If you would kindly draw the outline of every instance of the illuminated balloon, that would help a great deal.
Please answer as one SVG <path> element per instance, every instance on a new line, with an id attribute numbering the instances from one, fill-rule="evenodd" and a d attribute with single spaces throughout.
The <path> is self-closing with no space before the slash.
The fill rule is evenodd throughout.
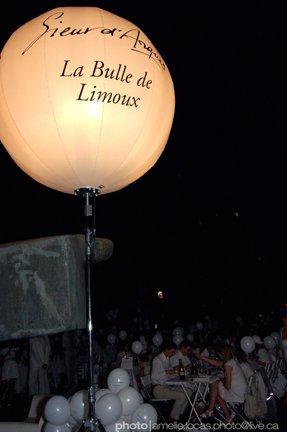
<path id="1" fill-rule="evenodd" d="M 54 189 L 73 194 L 76 189 L 89 186 L 100 190 L 102 194 L 120 189 L 136 180 L 153 166 L 163 151 L 169 136 L 174 114 L 175 100 L 172 80 L 165 62 L 145 34 L 134 24 L 107 11 L 93 7 L 59 7 L 34 18 L 14 32 L 2 50 L 0 64 L 0 139 L 18 166 L 38 182 Z"/>
<path id="2" fill-rule="evenodd" d="M 249 353 L 251 353 L 255 348 L 255 343 L 252 337 L 248 336 L 245 336 L 241 339 L 240 344 L 240 345 L 243 351 L 248 354 Z"/>
<path id="3" fill-rule="evenodd" d="M 173 336 L 180 335 L 178 336 L 183 336 L 184 334 L 184 329 L 181 327 L 176 327 L 173 331 Z"/>
<path id="4" fill-rule="evenodd" d="M 58 395 L 50 398 L 47 402 L 45 406 L 44 415 L 47 422 L 52 424 L 55 425 L 62 425 L 68 422 L 68 420 L 71 414 L 70 407 L 68 400 L 65 397 Z"/>
<path id="5" fill-rule="evenodd" d="M 116 368 L 111 371 L 108 376 L 107 381 L 108 387 L 113 393 L 117 393 L 124 388 L 129 386 L 130 384 L 130 379 L 129 375 L 127 371 L 121 368 Z"/>
<path id="6" fill-rule="evenodd" d="M 95 407 L 95 411 L 96 417 L 100 420 L 103 425 L 107 425 L 115 422 L 121 417 L 122 413 L 122 403 L 120 399 L 116 394 L 111 393 L 102 396 L 96 403 Z"/>

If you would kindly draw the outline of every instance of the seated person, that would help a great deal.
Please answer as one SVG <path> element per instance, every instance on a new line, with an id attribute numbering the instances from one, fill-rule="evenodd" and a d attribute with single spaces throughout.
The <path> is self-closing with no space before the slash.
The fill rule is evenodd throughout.
<path id="1" fill-rule="evenodd" d="M 211 385 L 210 398 L 209 405 L 206 411 L 202 415 L 203 419 L 214 415 L 214 408 L 216 403 L 218 403 L 222 409 L 227 421 L 230 422 L 234 419 L 234 414 L 230 413 L 225 402 L 238 403 L 243 403 L 245 399 L 245 395 L 247 390 L 247 383 L 243 372 L 234 354 L 232 347 L 225 345 L 220 350 L 221 360 L 216 360 L 201 356 L 200 359 L 214 366 L 224 368 L 224 377 L 223 382 L 219 380 L 214 381 Z"/>
<path id="2" fill-rule="evenodd" d="M 152 364 L 151 381 L 154 386 L 153 391 L 155 398 L 160 399 L 170 399 L 175 400 L 170 415 L 170 421 L 177 421 L 184 412 L 188 402 L 186 397 L 184 393 L 180 388 L 173 386 L 168 385 L 165 383 L 173 377 L 176 377 L 175 372 L 170 363 L 170 358 L 174 356 L 176 352 L 176 345 L 172 342 L 166 342 L 162 348 L 162 352 L 153 359 Z"/>
<path id="3" fill-rule="evenodd" d="M 133 355 L 130 349 L 130 344 L 126 342 L 122 342 L 118 353 L 116 359 L 117 367 L 121 367 L 121 363 L 123 358 L 125 358 L 132 357 Z"/>
<path id="4" fill-rule="evenodd" d="M 236 357 L 239 364 L 243 372 L 247 382 L 248 382 L 251 376 L 253 375 L 254 371 L 252 367 L 252 362 L 251 364 L 248 360 L 247 354 L 241 350 L 237 352 L 236 353 Z"/>
<path id="5" fill-rule="evenodd" d="M 186 370 L 191 369 L 191 363 L 190 358 L 192 347 L 191 343 L 189 341 L 185 340 L 180 343 L 179 348 L 175 355 L 170 358 L 170 363 L 171 365 L 175 370 L 176 371 L 179 365 L 179 361 L 181 358 L 183 366 Z"/>
<path id="6" fill-rule="evenodd" d="M 148 350 L 143 352 L 138 356 L 139 368 L 139 375 L 141 376 L 150 375 L 151 371 L 151 363 L 152 355 L 150 351 Z"/>

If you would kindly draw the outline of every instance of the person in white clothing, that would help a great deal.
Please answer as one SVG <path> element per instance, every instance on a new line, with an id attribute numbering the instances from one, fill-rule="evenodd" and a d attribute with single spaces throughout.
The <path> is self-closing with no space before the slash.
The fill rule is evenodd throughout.
<path id="1" fill-rule="evenodd" d="M 252 336 L 252 337 L 255 343 L 255 349 L 254 354 L 256 358 L 256 362 L 260 365 L 265 367 L 268 364 L 272 362 L 271 358 L 268 352 L 264 347 L 264 344 L 262 340 L 258 335 L 257 335 Z"/>
<path id="2" fill-rule="evenodd" d="M 187 405 L 187 400 L 185 394 L 180 390 L 172 386 L 167 385 L 166 382 L 172 378 L 176 376 L 175 372 L 170 363 L 170 358 L 174 356 L 176 352 L 176 345 L 172 342 L 167 342 L 163 347 L 163 351 L 153 359 L 152 365 L 151 380 L 154 386 L 153 391 L 155 398 L 160 399 L 165 398 L 175 400 L 174 404 L 171 411 L 169 420 L 172 422 L 177 421 L 184 412 Z"/>
<path id="3" fill-rule="evenodd" d="M 47 336 L 37 336 L 29 339 L 30 348 L 29 365 L 29 391 L 30 395 L 41 394 L 49 394 L 50 392 L 48 377 L 48 368 L 51 349 L 49 337 Z"/>
<path id="4" fill-rule="evenodd" d="M 211 384 L 210 399 L 208 408 L 202 416 L 203 418 L 212 417 L 214 414 L 214 408 L 216 403 L 218 403 L 222 409 L 227 421 L 229 422 L 233 421 L 234 416 L 227 407 L 226 402 L 237 403 L 243 403 L 245 399 L 245 395 L 247 390 L 247 382 L 243 372 L 234 354 L 232 347 L 228 345 L 221 348 L 220 353 L 222 359 L 220 361 L 200 356 L 202 357 L 200 359 L 214 366 L 220 367 L 224 366 L 224 378 L 223 382 L 218 380 Z"/>
<path id="5" fill-rule="evenodd" d="M 185 340 L 180 343 L 179 348 L 175 355 L 170 358 L 170 362 L 172 367 L 178 367 L 180 358 L 182 361 L 182 363 L 185 368 L 190 368 L 191 364 L 190 357 L 192 349 L 192 346 L 190 342 L 186 340 Z"/>

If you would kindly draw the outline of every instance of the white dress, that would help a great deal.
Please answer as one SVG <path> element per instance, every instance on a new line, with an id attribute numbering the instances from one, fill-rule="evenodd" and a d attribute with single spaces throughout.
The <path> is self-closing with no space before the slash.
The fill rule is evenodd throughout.
<path id="1" fill-rule="evenodd" d="M 3 381 L 7 380 L 16 379 L 18 378 L 18 365 L 15 359 L 17 349 L 13 348 L 4 348 L 1 352 L 2 355 L 5 356 L 4 362 L 2 367 L 1 380 Z"/>
<path id="2" fill-rule="evenodd" d="M 231 388 L 228 390 L 225 388 L 222 382 L 219 383 L 219 394 L 223 400 L 227 402 L 240 403 L 244 403 L 245 396 L 247 389 L 247 382 L 242 369 L 239 364 L 237 360 L 231 359 L 226 362 L 226 365 L 230 366 L 232 369 Z"/>

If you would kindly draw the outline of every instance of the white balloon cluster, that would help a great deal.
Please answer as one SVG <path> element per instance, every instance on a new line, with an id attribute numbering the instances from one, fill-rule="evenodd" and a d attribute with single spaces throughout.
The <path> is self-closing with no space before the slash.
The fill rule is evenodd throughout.
<path id="1" fill-rule="evenodd" d="M 130 386 L 130 377 L 126 370 L 118 368 L 111 371 L 107 378 L 108 388 L 103 388 L 98 390 L 95 395 L 95 412 L 96 416 L 104 426 L 107 432 L 115 432 L 120 429 L 124 432 L 132 423 L 136 423 L 136 428 L 138 432 L 151 430 L 157 422 L 157 413 L 153 406 L 147 403 L 143 403 L 143 399 L 140 393 L 134 388 Z M 88 395 L 86 390 L 76 392 L 69 400 L 62 396 L 54 396 L 49 399 L 45 407 L 45 418 L 47 422 L 44 427 L 44 432 L 75 432 L 88 416 Z"/>
<path id="2" fill-rule="evenodd" d="M 120 429 L 124 432 L 124 431 L 128 429 L 130 424 L 137 423 L 137 431 L 144 431 L 151 430 L 150 425 L 154 425 L 157 421 L 157 415 L 156 411 L 152 405 L 143 402 L 143 398 L 137 390 L 129 385 L 130 383 L 130 377 L 126 370 L 120 368 L 116 368 L 110 372 L 107 379 L 108 389 L 101 389 L 96 392 L 96 400 L 95 411 L 96 415 L 104 426 L 107 432 L 115 432 Z"/>

